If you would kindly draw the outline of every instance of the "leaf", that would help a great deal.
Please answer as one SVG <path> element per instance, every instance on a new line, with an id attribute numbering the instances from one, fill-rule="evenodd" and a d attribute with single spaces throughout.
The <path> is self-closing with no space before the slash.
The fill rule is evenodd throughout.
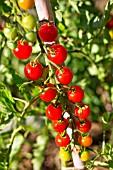
<path id="1" fill-rule="evenodd" d="M 12 71 L 12 75 L 14 82 L 18 85 L 20 85 L 24 83 L 24 81 L 20 76 L 18 73 L 16 73 L 12 68 L 11 73 Z"/>
<path id="2" fill-rule="evenodd" d="M 62 14 L 60 10 L 59 9 L 55 11 L 56 17 L 60 23 L 61 21 L 62 23 Z"/>

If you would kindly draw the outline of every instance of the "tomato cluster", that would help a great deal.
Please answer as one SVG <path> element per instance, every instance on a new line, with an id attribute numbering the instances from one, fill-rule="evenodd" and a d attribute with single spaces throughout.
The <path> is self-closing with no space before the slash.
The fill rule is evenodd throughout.
<path id="1" fill-rule="evenodd" d="M 88 119 L 90 112 L 90 107 L 86 104 L 82 102 L 84 98 L 84 90 L 80 86 L 76 85 L 69 86 L 73 79 L 73 74 L 70 68 L 66 67 L 64 63 L 67 58 L 68 53 L 66 49 L 63 45 L 56 43 L 58 36 L 58 30 L 56 26 L 51 22 L 44 22 L 35 33 L 34 28 L 36 29 L 36 25 L 35 18 L 30 14 L 26 16 L 23 16 L 22 20 L 21 25 L 24 29 L 26 33 L 24 37 L 17 39 L 17 46 L 12 51 L 15 57 L 21 60 L 27 60 L 28 62 L 25 67 L 24 70 L 25 77 L 29 80 L 33 81 L 37 81 L 40 79 L 41 84 L 39 89 L 39 98 L 45 102 L 47 102 L 47 105 L 45 113 L 47 118 L 52 122 L 52 127 L 56 132 L 55 143 L 60 149 L 59 155 L 62 160 L 67 161 L 71 160 L 72 143 L 76 148 L 76 144 L 80 146 L 81 151 L 83 147 L 89 147 L 92 143 L 92 138 L 89 134 L 91 127 L 91 123 Z M 45 69 L 39 61 L 39 58 L 32 59 L 32 44 L 36 39 L 36 33 L 38 38 L 38 39 L 42 46 L 43 50 L 41 53 L 45 60 L 43 64 L 49 67 L 49 70 L 45 79 L 43 79 L 43 74 L 45 74 L 44 69 Z M 14 40 L 18 34 L 17 28 L 13 29 L 9 28 L 4 28 L 4 34 L 9 40 Z M 26 0 L 18 0 L 18 6 L 23 10 L 28 10 L 34 6 L 34 0 L 29 0 L 26 4 Z M 70 127 L 74 133 L 75 131 L 79 133 L 78 137 L 72 135 L 71 138 L 66 128 Z M 85 150 L 85 154 L 81 153 L 81 160 L 85 161 L 88 159 L 88 155 Z M 74 105 L 74 113 L 71 112 L 69 105 Z M 65 118 L 66 111 L 69 115 L 69 118 Z M 87 155 L 87 159 L 82 157 L 84 157 L 83 155 Z"/>

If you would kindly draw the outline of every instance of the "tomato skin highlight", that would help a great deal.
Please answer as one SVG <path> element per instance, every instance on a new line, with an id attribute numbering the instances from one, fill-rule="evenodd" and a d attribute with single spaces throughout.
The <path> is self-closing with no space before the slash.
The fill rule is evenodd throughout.
<path id="1" fill-rule="evenodd" d="M 88 147 L 92 144 L 93 140 L 91 136 L 89 135 L 85 136 L 81 136 L 81 134 L 78 138 L 78 142 L 81 146 Z"/>
<path id="2" fill-rule="evenodd" d="M 42 92 L 39 96 L 43 101 L 48 102 L 52 101 L 56 96 L 57 95 L 57 91 L 54 85 L 50 83 L 47 84 L 48 89 L 44 92 Z M 42 88 L 43 90 L 43 87 Z"/>
<path id="3" fill-rule="evenodd" d="M 27 10 L 33 8 L 35 3 L 34 4 L 34 0 L 18 0 L 17 3 L 18 1 L 18 6 L 22 9 Z"/>
<path id="4" fill-rule="evenodd" d="M 88 161 L 90 156 L 88 151 L 83 151 L 80 156 L 80 159 L 84 162 Z"/>
<path id="5" fill-rule="evenodd" d="M 29 58 L 32 53 L 32 46 L 29 45 L 28 42 L 23 43 L 20 41 L 16 42 L 19 44 L 17 46 L 14 50 L 13 48 L 13 53 L 15 56 L 16 57 L 21 60 L 25 60 L 25 59 Z"/>
<path id="6" fill-rule="evenodd" d="M 58 68 L 55 73 L 57 78 L 60 83 L 64 85 L 69 85 L 67 84 L 71 83 L 73 76 L 73 74 L 71 70 L 67 67 L 64 66 L 60 69 L 62 70 L 58 70 Z"/>
<path id="7" fill-rule="evenodd" d="M 87 119 L 86 118 L 85 122 L 80 122 L 80 120 L 77 120 L 76 123 L 76 128 L 82 132 L 86 133 L 87 132 L 91 129 L 91 122 Z"/>
<path id="8" fill-rule="evenodd" d="M 48 56 L 49 60 L 50 60 L 56 64 L 59 64 L 57 65 L 61 64 L 66 60 L 67 56 L 67 51 L 64 46 L 63 46 L 59 44 L 56 44 L 52 45 L 48 51 Z"/>
<path id="9" fill-rule="evenodd" d="M 88 105 L 87 104 L 83 104 L 83 103 L 78 106 L 80 107 L 76 107 L 75 110 L 75 114 L 78 118 L 82 119 L 86 119 L 90 114 L 90 109 Z"/>
<path id="10" fill-rule="evenodd" d="M 42 25 L 41 26 L 38 31 L 39 36 L 42 41 L 47 42 L 51 42 L 55 41 L 58 35 L 58 31 L 55 25 L 51 25 L 48 23 Z"/>
<path id="11" fill-rule="evenodd" d="M 43 69 L 42 65 L 38 62 L 37 61 L 34 65 L 33 67 L 29 62 L 26 66 L 25 65 L 24 72 L 25 76 L 30 80 L 36 81 L 37 80 L 42 76 L 43 70 Z"/>
<path id="12" fill-rule="evenodd" d="M 52 122 L 52 125 L 55 131 L 61 133 L 67 128 L 68 124 L 68 120 L 64 118 L 62 119 L 64 120 L 56 120 Z"/>
<path id="13" fill-rule="evenodd" d="M 68 150 L 63 149 L 65 148 L 60 148 L 59 155 L 60 159 L 64 161 L 69 161 L 71 158 L 71 152 Z"/>
<path id="14" fill-rule="evenodd" d="M 55 142 L 58 147 L 65 147 L 70 143 L 70 139 L 68 134 L 64 135 L 66 136 L 62 136 L 60 135 L 62 134 L 58 133 L 55 138 Z"/>
<path id="15" fill-rule="evenodd" d="M 46 109 L 46 116 L 51 120 L 57 120 L 61 118 L 63 110 L 62 109 L 61 105 L 55 106 L 53 104 L 49 104 L 47 108 Z"/>
<path id="16" fill-rule="evenodd" d="M 81 87 L 80 87 L 76 85 L 72 86 L 71 86 L 67 93 L 68 98 L 71 102 L 76 103 L 77 102 L 81 102 L 84 97 L 84 92 Z"/>

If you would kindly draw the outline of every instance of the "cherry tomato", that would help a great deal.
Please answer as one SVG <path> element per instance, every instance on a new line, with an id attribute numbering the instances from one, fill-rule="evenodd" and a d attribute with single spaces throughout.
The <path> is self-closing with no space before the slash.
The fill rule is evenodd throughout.
<path id="1" fill-rule="evenodd" d="M 62 66 L 60 70 L 57 69 L 55 75 L 56 73 L 56 76 L 59 82 L 64 85 L 67 85 L 72 81 L 73 75 L 72 71 L 67 67 L 63 66 Z"/>
<path id="2" fill-rule="evenodd" d="M 65 147 L 70 143 L 70 139 L 68 134 L 65 134 L 65 136 L 63 136 L 59 133 L 58 133 L 55 138 L 55 142 L 58 147 Z"/>
<path id="3" fill-rule="evenodd" d="M 56 120 L 52 122 L 52 127 L 53 125 L 54 130 L 60 133 L 62 132 L 67 128 L 68 124 L 68 120 L 64 118 L 62 119 L 64 120 Z"/>
<path id="4" fill-rule="evenodd" d="M 30 31 L 33 29 L 34 29 L 34 28 L 36 25 L 36 20 L 34 16 L 32 15 L 26 15 L 28 16 L 24 16 L 22 19 L 22 26 L 26 29 Z"/>
<path id="5" fill-rule="evenodd" d="M 41 77 L 43 72 L 43 68 L 41 64 L 39 62 L 33 63 L 35 62 L 31 62 L 27 64 L 24 69 L 25 76 L 30 80 L 36 81 L 37 80 Z"/>
<path id="6" fill-rule="evenodd" d="M 59 44 L 56 44 L 52 45 L 48 51 L 48 56 L 49 60 L 50 60 L 56 64 L 61 64 L 66 60 L 67 56 L 67 52 L 64 46 L 63 46 Z"/>
<path id="7" fill-rule="evenodd" d="M 74 85 L 73 87 L 72 85 L 68 91 L 67 95 L 69 100 L 73 102 L 73 103 L 80 102 L 81 102 L 84 97 L 84 92 L 81 87 Z"/>
<path id="8" fill-rule="evenodd" d="M 78 104 L 80 105 L 75 108 L 75 114 L 78 118 L 82 119 L 86 119 L 90 114 L 90 109 L 88 105 L 86 104 L 82 104 L 84 103 L 80 104 Z"/>
<path id="9" fill-rule="evenodd" d="M 34 0 L 18 0 L 18 6 L 22 9 L 26 10 L 30 9 L 34 7 Z"/>
<path id="10" fill-rule="evenodd" d="M 41 26 L 38 32 L 40 39 L 45 42 L 51 42 L 55 41 L 58 35 L 58 31 L 55 25 L 51 25 L 48 23 L 42 25 Z"/>
<path id="11" fill-rule="evenodd" d="M 39 95 L 42 100 L 46 102 L 50 102 L 51 101 L 56 97 L 57 91 L 54 85 L 50 83 L 48 83 L 47 86 L 48 89 L 43 92 Z M 44 90 L 44 87 L 41 87 L 41 90 Z"/>
<path id="12" fill-rule="evenodd" d="M 90 135 L 84 136 L 79 135 L 78 140 L 78 142 L 81 146 L 88 147 L 92 144 L 93 140 L 91 136 Z"/>
<path id="13" fill-rule="evenodd" d="M 22 60 L 29 58 L 32 52 L 32 48 L 28 43 L 28 42 L 23 41 L 25 40 L 20 40 L 19 42 L 18 40 L 18 44 L 17 47 L 13 50 L 13 54 L 18 58 Z"/>
<path id="14" fill-rule="evenodd" d="M 106 27 L 109 29 L 113 28 L 113 17 L 107 22 Z"/>
<path id="15" fill-rule="evenodd" d="M 62 109 L 61 105 L 54 106 L 53 104 L 49 104 L 47 108 L 46 109 L 46 116 L 51 120 L 57 120 L 61 118 L 63 110 Z"/>
<path id="16" fill-rule="evenodd" d="M 91 122 L 87 119 L 84 121 L 80 122 L 80 120 L 78 120 L 76 121 L 76 125 L 77 129 L 81 131 L 82 132 L 86 133 L 87 132 L 91 129 Z"/>
<path id="17" fill-rule="evenodd" d="M 71 152 L 68 150 L 63 149 L 65 148 L 60 148 L 59 155 L 60 159 L 64 161 L 69 161 L 71 158 Z"/>
<path id="18" fill-rule="evenodd" d="M 6 38 L 12 40 L 14 40 L 17 36 L 17 28 L 13 27 L 5 27 L 3 31 Z"/>
<path id="19" fill-rule="evenodd" d="M 37 37 L 36 38 L 36 33 L 32 31 L 25 34 L 25 36 L 26 40 L 30 42 L 35 42 Z"/>
<path id="20" fill-rule="evenodd" d="M 86 160 L 87 162 L 90 156 L 88 151 L 83 151 L 80 156 L 80 159 L 85 162 Z"/>
<path id="21" fill-rule="evenodd" d="M 2 25 L 0 25 L 0 31 L 4 30 L 3 29 Z"/>

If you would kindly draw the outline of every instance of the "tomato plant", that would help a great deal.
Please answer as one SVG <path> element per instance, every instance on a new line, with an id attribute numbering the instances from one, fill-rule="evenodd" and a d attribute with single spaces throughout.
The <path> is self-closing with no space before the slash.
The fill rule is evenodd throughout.
<path id="1" fill-rule="evenodd" d="M 83 151 L 80 156 L 80 159 L 85 162 L 86 161 L 88 161 L 90 156 L 88 151 Z"/>
<path id="2" fill-rule="evenodd" d="M 49 104 L 47 108 L 46 109 L 46 116 L 51 120 L 57 120 L 61 118 L 63 110 L 62 109 L 61 105 L 54 106 L 56 105 L 53 104 Z"/>
<path id="3" fill-rule="evenodd" d="M 74 85 L 73 87 L 72 85 L 68 91 L 67 96 L 68 94 L 68 99 L 74 103 L 79 102 L 81 102 L 84 97 L 84 92 L 80 86 L 78 86 Z"/>
<path id="4" fill-rule="evenodd" d="M 91 136 L 89 135 L 85 136 L 81 136 L 81 134 L 78 138 L 78 141 L 81 146 L 88 147 L 92 144 L 93 141 Z"/>
<path id="5" fill-rule="evenodd" d="M 68 120 L 64 118 L 62 119 L 64 120 L 59 119 L 61 120 L 56 120 L 52 122 L 52 127 L 53 125 L 54 130 L 60 133 L 62 132 L 67 128 L 68 124 Z"/>
<path id="6" fill-rule="evenodd" d="M 26 10 L 30 9 L 34 7 L 34 0 L 18 0 L 18 6 L 22 9 Z"/>
<path id="7" fill-rule="evenodd" d="M 32 15 L 26 15 L 28 16 L 23 16 L 22 20 L 22 24 L 23 28 L 24 28 L 30 31 L 33 29 L 34 29 L 34 28 L 36 25 L 36 21 L 34 16 Z"/>
<path id="8" fill-rule="evenodd" d="M 88 105 L 86 104 L 82 104 L 84 103 L 77 105 L 77 107 L 75 107 L 75 114 L 78 118 L 82 119 L 86 119 L 90 114 L 90 109 Z"/>
<path id="9" fill-rule="evenodd" d="M 21 60 L 25 60 L 25 59 L 29 58 L 32 52 L 32 46 L 29 45 L 28 42 L 24 41 L 25 40 L 22 40 L 18 41 L 18 44 L 16 48 L 14 50 L 13 48 L 13 53 L 17 58 Z"/>
<path id="10" fill-rule="evenodd" d="M 88 133 L 91 128 L 91 123 L 87 118 L 86 120 L 81 122 L 82 121 L 78 120 L 76 121 L 76 125 L 77 129 L 81 131 L 82 132 L 86 133 L 87 131 Z"/>
<path id="11" fill-rule="evenodd" d="M 62 66 L 59 71 L 59 69 L 56 70 L 56 74 L 55 72 L 57 78 L 60 83 L 64 85 L 68 85 L 72 80 L 73 76 L 72 71 L 68 68 L 64 66 Z"/>
<path id="12" fill-rule="evenodd" d="M 66 134 L 63 136 L 59 133 L 58 133 L 55 138 L 55 142 L 57 146 L 61 147 L 65 147 L 70 143 L 70 139 L 68 134 Z"/>
<path id="13" fill-rule="evenodd" d="M 39 62 L 33 63 L 35 62 L 31 62 L 27 64 L 24 69 L 25 76 L 30 80 L 36 81 L 37 80 L 41 77 L 43 72 L 43 68 L 41 64 Z"/>
<path id="14" fill-rule="evenodd" d="M 55 41 L 58 35 L 58 31 L 55 25 L 52 25 L 48 23 L 47 23 L 45 24 L 44 24 L 39 28 L 38 33 L 41 40 L 45 42 L 51 42 Z"/>
<path id="15" fill-rule="evenodd" d="M 57 95 L 57 91 L 54 85 L 50 83 L 47 83 L 47 85 L 45 86 L 46 87 L 45 90 L 45 91 L 43 86 L 41 87 L 41 91 L 43 91 L 43 92 L 39 95 L 42 100 L 48 102 L 52 101 L 56 96 Z M 44 90 L 44 91 L 43 91 Z"/>
<path id="16" fill-rule="evenodd" d="M 63 149 L 65 148 L 60 148 L 59 155 L 60 159 L 64 161 L 69 161 L 71 158 L 71 152 L 68 150 Z"/>
<path id="17" fill-rule="evenodd" d="M 55 44 L 53 45 L 52 45 L 48 51 L 48 58 L 53 62 L 56 64 L 61 64 L 66 60 L 67 56 L 67 50 L 65 49 L 66 48 L 59 44 Z"/>
<path id="18" fill-rule="evenodd" d="M 6 37 L 7 38 L 10 40 L 14 40 L 17 36 L 17 28 L 12 26 L 13 27 L 6 27 L 3 29 L 2 29 L 4 33 L 4 34 Z"/>

